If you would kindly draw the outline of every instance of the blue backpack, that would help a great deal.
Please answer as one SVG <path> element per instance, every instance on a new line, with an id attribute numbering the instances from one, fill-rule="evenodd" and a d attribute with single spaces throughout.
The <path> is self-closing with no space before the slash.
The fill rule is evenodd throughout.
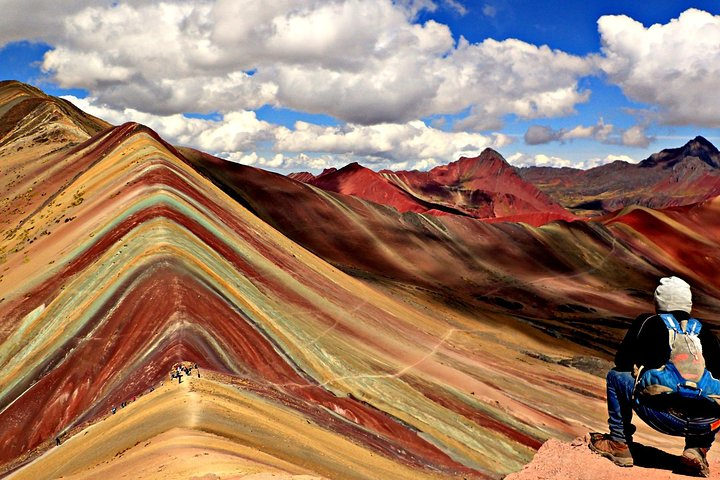
<path id="1" fill-rule="evenodd" d="M 670 358 L 665 365 L 657 369 L 651 369 L 640 372 L 636 380 L 636 401 L 650 397 L 672 395 L 685 399 L 704 399 L 720 404 L 720 381 L 716 380 L 706 368 L 700 340 L 698 336 L 703 325 L 696 318 L 690 318 L 684 327 L 672 314 L 658 314 L 667 327 L 669 336 Z"/>

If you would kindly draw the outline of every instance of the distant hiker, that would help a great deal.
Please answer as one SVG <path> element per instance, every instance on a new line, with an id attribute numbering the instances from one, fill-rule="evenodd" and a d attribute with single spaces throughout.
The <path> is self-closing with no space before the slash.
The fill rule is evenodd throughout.
<path id="1" fill-rule="evenodd" d="M 112 406 L 111 411 L 113 415 L 116 413 L 116 407 L 114 406 Z"/>
<path id="2" fill-rule="evenodd" d="M 56 437 L 56 446 L 60 446 L 61 443 L 59 437 Z"/>
<path id="3" fill-rule="evenodd" d="M 663 433 L 685 438 L 685 447 L 681 459 L 696 474 L 709 477 L 709 466 L 706 456 L 720 426 L 720 382 L 713 377 L 720 378 L 720 343 L 707 324 L 691 318 L 692 299 L 690 286 L 679 277 L 667 277 L 661 279 L 654 293 L 656 313 L 643 314 L 635 319 L 625 336 L 615 357 L 615 368 L 607 373 L 607 393 L 609 434 L 592 434 L 589 446 L 591 450 L 609 459 L 619 466 L 633 466 L 632 439 L 635 428 L 632 422 L 633 411 L 653 428 Z"/>

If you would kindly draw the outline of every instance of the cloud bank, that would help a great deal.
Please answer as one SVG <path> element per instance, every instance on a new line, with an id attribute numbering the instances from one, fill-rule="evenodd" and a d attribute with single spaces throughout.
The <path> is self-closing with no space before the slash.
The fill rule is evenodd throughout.
<path id="1" fill-rule="evenodd" d="M 129 2 L 110 7 L 88 7 L 69 16 L 48 37 L 55 40 L 54 48 L 46 54 L 42 67 L 60 86 L 88 89 L 99 102 L 116 108 L 127 107 L 162 115 L 186 112 L 227 112 L 273 105 L 311 113 L 322 113 L 350 123 L 365 125 L 405 122 L 432 115 L 471 111 L 461 129 L 483 130 L 501 127 L 503 115 L 514 114 L 521 118 L 545 118 L 571 114 L 577 104 L 587 101 L 589 93 L 578 89 L 578 78 L 591 72 L 589 60 L 516 40 L 497 41 L 490 39 L 474 44 L 462 39 L 456 44 L 448 27 L 433 21 L 415 24 L 411 15 L 434 4 L 380 0 L 276 0 L 272 2 L 218 0 L 202 2 Z"/>
<path id="2" fill-rule="evenodd" d="M 116 124 L 131 121 L 147 125 L 165 138 L 172 138 L 176 143 L 215 153 L 225 158 L 241 163 L 287 169 L 304 166 L 315 169 L 337 166 L 362 158 L 364 163 L 383 168 L 389 165 L 411 165 L 415 168 L 441 163 L 464 156 L 477 156 L 487 146 L 498 149 L 513 143 L 508 136 L 501 134 L 486 135 L 467 132 L 448 132 L 436 129 L 419 120 L 403 124 L 380 124 L 370 126 L 351 124 L 335 127 L 321 126 L 299 121 L 291 128 L 259 120 L 253 111 L 230 112 L 218 120 L 189 118 L 181 114 L 155 115 L 128 108 L 120 110 L 96 105 L 97 99 L 64 96 L 70 101 L 86 112 Z M 263 149 L 269 150 L 264 155 L 256 152 Z"/>
<path id="3" fill-rule="evenodd" d="M 653 139 L 645 134 L 645 130 L 642 126 L 636 125 L 626 129 L 621 129 L 606 123 L 601 119 L 596 125 L 588 126 L 579 125 L 569 129 L 554 129 L 548 126 L 540 125 L 531 125 L 524 135 L 524 142 L 528 145 L 540 145 L 555 142 L 564 142 L 576 139 L 593 139 L 601 143 L 613 145 L 620 145 L 646 148 Z"/>
<path id="4" fill-rule="evenodd" d="M 608 155 L 603 158 L 597 157 L 590 158 L 581 162 L 572 161 L 561 157 L 542 154 L 529 155 L 521 152 L 517 152 L 507 157 L 508 163 L 517 167 L 554 167 L 559 168 L 566 167 L 580 169 L 587 169 L 603 165 L 617 161 L 622 161 L 630 163 L 638 163 L 638 161 L 626 155 Z"/>
<path id="5" fill-rule="evenodd" d="M 689 9 L 667 24 L 657 24 L 647 27 L 626 16 L 603 16 L 597 21 L 602 43 L 602 56 L 598 58 L 598 64 L 611 82 L 621 87 L 627 98 L 652 106 L 652 116 L 661 123 L 672 125 L 694 125 L 720 128 L 720 97 L 716 94 L 720 89 L 720 17 L 695 9 Z"/>
<path id="6" fill-rule="evenodd" d="M 123 2 L 70 0 L 60 3 L 47 0 L 8 0 L 0 21 L 0 46 L 17 40 L 36 40 L 51 45 L 41 64 L 46 76 L 61 87 L 87 89 L 86 107 L 116 123 L 133 120 L 148 124 L 176 143 L 191 145 L 231 158 L 268 165 L 328 161 L 329 155 L 366 158 L 365 163 L 423 165 L 454 160 L 459 155 L 509 144 L 509 138 L 497 133 L 509 117 L 527 121 L 573 116 L 578 106 L 589 101 L 591 91 L 580 86 L 582 79 L 600 74 L 639 104 L 637 125 L 624 130 L 602 122 L 560 130 L 538 124 L 530 126 L 523 137 L 527 146 L 586 139 L 606 144 L 645 147 L 653 140 L 645 131 L 650 123 L 720 127 L 720 97 L 707 94 L 720 90 L 720 17 L 692 8 L 668 23 L 646 26 L 626 16 L 602 16 L 597 22 L 602 44 L 601 53 L 583 57 L 513 39 L 474 42 L 454 37 L 448 26 L 431 20 L 419 24 L 420 13 L 442 9 L 455 15 L 467 15 L 467 9 L 457 0 L 280 0 L 265 3 L 252 0 L 130 0 Z M 300 122 L 289 128 L 259 120 L 253 111 L 266 105 L 333 117 L 342 125 L 329 127 Z M 185 117 L 185 113 L 219 113 L 220 121 Z M 486 2 L 481 10 L 488 19 L 498 15 L 498 7 Z M 453 133 L 436 128 L 447 117 Z M 536 160 L 564 164 L 562 157 Z"/>

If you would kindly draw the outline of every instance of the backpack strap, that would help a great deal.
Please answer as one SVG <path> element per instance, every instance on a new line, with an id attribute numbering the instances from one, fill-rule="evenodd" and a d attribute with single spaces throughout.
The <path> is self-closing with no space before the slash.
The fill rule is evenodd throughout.
<path id="1" fill-rule="evenodd" d="M 678 334 L 682 334 L 684 333 L 680 324 L 671 313 L 667 313 L 665 314 L 659 314 L 660 317 L 664 322 L 668 330 L 674 331 Z"/>
<path id="2" fill-rule="evenodd" d="M 702 325 L 700 321 L 694 318 L 690 318 L 686 326 L 686 333 L 690 334 L 691 335 L 699 335 L 700 331 L 701 331 Z"/>
<path id="3" fill-rule="evenodd" d="M 681 335 L 684 333 L 680 324 L 674 317 L 673 315 L 668 313 L 669 314 L 659 314 L 658 316 L 662 319 L 666 326 L 668 330 L 668 343 L 671 350 L 672 350 L 673 344 L 677 336 L 677 335 Z"/>
<path id="4" fill-rule="evenodd" d="M 680 322 L 677 321 L 673 315 L 669 313 L 659 314 L 668 329 L 675 332 L 679 334 L 699 335 L 702 325 L 700 321 L 694 318 L 690 318 L 687 322 L 684 332 L 681 326 Z"/>

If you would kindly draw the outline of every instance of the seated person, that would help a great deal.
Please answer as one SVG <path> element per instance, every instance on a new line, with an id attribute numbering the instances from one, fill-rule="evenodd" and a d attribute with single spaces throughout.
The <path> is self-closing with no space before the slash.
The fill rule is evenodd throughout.
<path id="1" fill-rule="evenodd" d="M 720 408 L 716 402 L 720 395 L 720 382 L 713 377 L 720 377 L 720 343 L 707 324 L 691 319 L 692 298 L 689 284 L 676 277 L 662 278 L 654 294 L 656 313 L 643 314 L 635 319 L 623 340 L 615 358 L 615 367 L 607 374 L 607 392 L 609 435 L 592 434 L 589 448 L 621 466 L 633 466 L 633 460 L 630 448 L 635 427 L 632 423 L 633 410 L 650 426 L 663 433 L 685 437 L 685 447 L 681 459 L 694 473 L 709 477 L 709 467 L 706 457 L 720 425 Z"/>

